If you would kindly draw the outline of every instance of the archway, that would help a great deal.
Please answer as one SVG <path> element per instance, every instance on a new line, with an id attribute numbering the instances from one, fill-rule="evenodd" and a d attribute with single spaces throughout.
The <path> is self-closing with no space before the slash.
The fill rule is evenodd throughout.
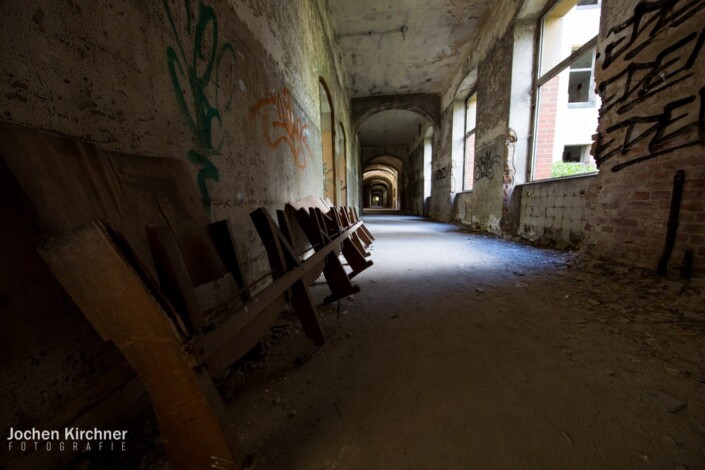
<path id="1" fill-rule="evenodd" d="M 344 128 L 341 122 L 338 121 L 336 137 L 336 147 L 335 151 L 336 161 L 336 185 L 338 189 L 338 205 L 342 205 L 345 206 L 349 204 L 348 197 L 348 175 L 347 152 L 346 154 L 347 145 L 347 141 Z"/>
<path id="2" fill-rule="evenodd" d="M 376 108 L 365 114 L 366 118 L 360 125 L 357 132 L 361 148 L 361 162 L 364 174 L 371 164 L 383 164 L 395 170 L 396 177 L 388 200 L 392 208 L 420 214 L 422 210 L 417 203 L 417 198 L 423 198 L 423 186 L 419 184 L 421 177 L 419 160 L 422 156 L 425 132 L 430 126 L 430 119 L 428 113 L 423 114 L 407 109 L 382 109 Z M 369 194 L 363 193 L 363 207 L 369 207 Z"/>
<path id="3" fill-rule="evenodd" d="M 335 132 L 333 124 L 334 122 L 334 113 L 332 101 L 330 93 L 325 81 L 321 78 L 319 82 L 320 114 L 320 125 L 322 152 L 322 164 L 324 197 L 330 200 L 333 204 L 337 204 L 337 190 L 336 165 L 334 152 Z"/>
<path id="4" fill-rule="evenodd" d="M 390 165 L 385 163 L 371 163 L 366 166 L 363 173 L 363 209 L 380 208 L 397 210 L 400 208 L 399 193 L 399 171 Z"/>
<path id="5" fill-rule="evenodd" d="M 440 95 L 431 93 L 416 93 L 411 94 L 376 96 L 372 96 L 360 98 L 354 98 L 352 102 L 353 128 L 356 133 L 362 124 L 368 119 L 375 114 L 389 110 L 405 110 L 413 112 L 422 116 L 428 121 L 429 125 L 436 127 L 439 125 L 441 116 L 441 104 Z"/>

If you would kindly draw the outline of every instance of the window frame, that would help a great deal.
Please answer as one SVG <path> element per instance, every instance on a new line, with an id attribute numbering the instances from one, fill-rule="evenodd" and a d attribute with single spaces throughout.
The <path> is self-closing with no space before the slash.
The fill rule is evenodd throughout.
<path id="1" fill-rule="evenodd" d="M 597 2 L 596 4 L 592 4 L 582 5 L 576 4 L 576 6 L 578 9 L 582 9 L 601 8 L 602 6 L 602 0 L 597 0 Z"/>
<path id="2" fill-rule="evenodd" d="M 548 181 L 556 178 L 535 179 L 537 151 L 537 137 L 538 133 L 540 104 L 539 102 L 540 88 L 565 70 L 587 52 L 593 49 L 592 76 L 593 80 L 596 65 L 597 45 L 599 34 L 599 25 L 597 34 L 572 52 L 572 53 L 542 75 L 540 75 L 542 68 L 542 48 L 544 36 L 544 20 L 562 0 L 553 0 L 548 2 L 538 17 L 534 43 L 534 71 L 532 79 L 532 88 L 531 92 L 532 106 L 531 127 L 532 131 L 531 142 L 528 153 L 529 163 L 526 174 L 529 182 Z M 580 108 L 594 106 L 594 90 L 591 90 L 591 102 L 570 103 L 571 107 Z M 580 8 L 602 8 L 602 1 L 598 0 L 597 5 L 590 5 L 580 6 Z"/>
<path id="3" fill-rule="evenodd" d="M 594 107 L 596 103 L 595 96 L 595 92 L 593 87 L 588 87 L 588 96 L 586 101 L 581 101 L 571 102 L 569 97 L 567 105 L 570 108 L 583 108 Z M 593 48 L 591 56 L 591 64 L 589 68 L 583 68 L 573 69 L 572 64 L 576 62 L 576 60 L 568 66 L 569 70 L 569 74 L 588 71 L 590 72 L 589 84 L 595 82 L 595 73 L 596 57 L 597 51 Z"/>
<path id="4" fill-rule="evenodd" d="M 463 128 L 464 132 L 463 137 L 463 162 L 462 185 L 462 192 L 469 192 L 473 190 L 474 186 L 474 172 L 475 162 L 473 156 L 473 163 L 471 184 L 469 188 L 466 187 L 467 173 L 467 145 L 469 137 L 476 135 L 477 121 L 477 90 L 474 86 L 473 88 L 468 94 L 464 101 L 465 105 L 464 110 L 464 124 Z M 470 101 L 474 99 L 475 103 L 475 122 L 473 128 L 468 131 L 467 129 L 468 121 L 468 110 Z"/>

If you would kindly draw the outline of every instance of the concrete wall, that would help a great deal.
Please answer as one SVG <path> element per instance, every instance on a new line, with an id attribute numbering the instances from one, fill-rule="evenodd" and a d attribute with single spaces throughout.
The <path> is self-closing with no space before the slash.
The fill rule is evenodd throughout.
<path id="1" fill-rule="evenodd" d="M 407 168 L 407 175 L 408 179 L 406 185 L 406 190 L 403 209 L 415 215 L 423 215 L 424 171 L 423 173 L 424 150 L 423 140 L 421 143 L 414 148 L 409 156 L 409 162 Z"/>
<path id="2" fill-rule="evenodd" d="M 492 47 L 485 58 L 479 63 L 476 83 L 477 101 L 474 184 L 472 192 L 461 192 L 462 162 L 452 160 L 454 140 L 462 139 L 462 130 L 454 133 L 445 128 L 443 134 L 442 152 L 443 162 L 451 162 L 454 172 L 458 174 L 457 181 L 451 188 L 450 199 L 441 198 L 442 204 L 435 209 L 439 219 L 452 219 L 477 229 L 498 233 L 502 231 L 501 222 L 505 216 L 505 192 L 509 190 L 514 175 L 510 164 L 509 113 L 511 92 L 513 37 L 513 30 L 508 30 Z M 453 116 L 464 112 L 464 107 L 459 108 L 454 105 L 459 100 L 454 100 L 444 111 L 443 116 L 446 126 L 454 121 Z M 448 187 L 438 187 L 439 191 L 448 190 Z M 462 156 L 462 148 L 454 152 Z"/>
<path id="3" fill-rule="evenodd" d="M 440 132 L 434 132 L 433 139 L 431 186 L 430 217 L 443 221 L 450 221 L 451 204 L 454 191 L 452 173 L 453 175 L 452 146 L 453 113 L 446 110 L 442 114 L 442 119 L 440 128 Z"/>
<path id="4" fill-rule="evenodd" d="M 349 202 L 359 205 L 359 146 L 352 130 L 348 92 L 323 0 L 281 2 L 208 0 L 203 2 L 161 1 L 154 2 L 69 0 L 65 3 L 46 0 L 10 0 L 0 3 L 3 26 L 0 36 L 0 107 L 3 120 L 85 140 L 107 150 L 188 162 L 194 186 L 202 199 L 202 210 L 212 220 L 230 219 L 251 280 L 268 269 L 265 253 L 247 214 L 261 205 L 272 211 L 308 194 L 323 195 L 319 79 L 323 79 L 332 94 L 334 123 L 345 131 Z M 7 352 L 1 375 L 17 394 L 26 394 L 27 409 L 12 410 L 9 405 L 23 400 L 3 399 L 2 421 L 15 425 L 45 418 L 51 404 L 66 402 L 82 384 L 75 377 L 90 374 L 90 367 L 100 368 L 115 358 L 98 359 L 111 350 L 96 339 L 83 340 L 92 331 L 80 314 L 66 306 L 59 289 L 51 289 L 46 302 L 18 304 L 19 297 L 34 295 L 34 283 L 12 274 L 17 267 L 2 263 L 1 299 L 16 299 L 2 302 L 3 342 Z M 43 238 L 41 223 L 27 228 L 33 209 L 25 207 L 14 216 L 2 220 L 14 233 L 29 232 L 31 237 L 14 237 L 2 248 L 17 253 L 28 243 L 38 244 Z M 60 376 L 26 374 L 50 352 L 61 371 Z M 33 260 L 38 279 L 49 277 L 41 262 Z M 40 325 L 51 326 L 42 338 Z M 10 174 L 2 179 L 15 183 Z"/>
<path id="5" fill-rule="evenodd" d="M 476 227 L 498 233 L 501 229 L 501 220 L 504 216 L 505 200 L 505 181 L 510 177 L 509 156 L 507 136 L 509 132 L 509 117 L 511 90 L 511 74 L 513 43 L 513 31 L 507 30 L 502 36 L 488 54 L 486 59 L 480 62 L 478 69 L 477 96 L 478 106 L 477 113 L 475 167 L 481 171 L 476 171 L 475 181 L 473 189 L 472 222 Z"/>
<path id="6" fill-rule="evenodd" d="M 430 216 L 440 220 L 455 220 L 479 229 L 500 233 L 504 208 L 504 195 L 509 189 L 504 181 L 512 179 L 507 160 L 509 155 L 506 145 L 506 137 L 509 132 L 509 109 L 512 72 L 513 30 L 513 18 L 518 8 L 516 2 L 502 0 L 483 20 L 466 57 L 459 64 L 442 95 L 442 108 L 440 140 L 434 147 L 433 166 L 435 174 L 444 177 L 433 181 Z M 453 165 L 453 152 L 454 136 L 452 131 L 455 102 L 467 97 L 459 95 L 459 89 L 470 91 L 464 83 L 470 73 L 476 74 L 477 108 L 475 165 L 484 167 L 484 171 L 478 172 L 472 193 L 462 193 L 462 167 L 457 161 Z M 457 183 L 453 184 L 453 169 L 458 174 Z"/>
<path id="7" fill-rule="evenodd" d="M 649 268 L 656 267 L 665 240 L 674 175 L 677 170 L 685 171 L 685 182 L 677 237 L 671 265 L 672 270 L 680 266 L 686 251 L 694 251 L 694 271 L 701 276 L 705 274 L 705 167 L 703 160 L 705 139 L 705 91 L 701 78 L 705 72 L 705 53 L 702 48 L 702 27 L 705 22 L 705 3 L 680 0 L 648 9 L 649 2 L 605 0 L 598 48 L 597 81 L 602 100 L 601 117 L 594 151 L 600 170 L 599 176 L 588 194 L 589 207 L 587 248 L 595 254 L 616 258 Z"/>

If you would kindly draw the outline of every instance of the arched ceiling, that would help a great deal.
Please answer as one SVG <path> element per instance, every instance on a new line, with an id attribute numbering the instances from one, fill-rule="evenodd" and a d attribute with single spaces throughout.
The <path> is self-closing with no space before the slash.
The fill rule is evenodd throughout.
<path id="1" fill-rule="evenodd" d="M 368 170 L 363 175 L 363 181 L 366 182 L 369 180 L 379 179 L 383 179 L 388 181 L 396 186 L 398 178 L 395 174 L 388 170 Z"/>
<path id="2" fill-rule="evenodd" d="M 392 185 L 389 181 L 380 179 L 373 179 L 366 183 L 368 184 L 370 188 L 379 187 L 379 186 L 383 187 L 388 190 L 391 190 L 392 186 Z"/>
<path id="3" fill-rule="evenodd" d="M 393 168 L 399 173 L 401 173 L 403 166 L 403 161 L 399 158 L 394 156 L 388 155 L 382 155 L 371 158 L 365 165 L 365 169 L 374 165 L 385 165 Z"/>
<path id="4" fill-rule="evenodd" d="M 334 25 L 336 40 L 340 48 L 351 89 L 352 97 L 409 93 L 440 93 L 478 28 L 478 20 L 495 2 L 488 0 L 440 0 L 432 2 L 425 0 L 327 0 Z"/>
<path id="5" fill-rule="evenodd" d="M 392 175 L 396 178 L 398 178 L 399 172 L 394 168 L 387 165 L 381 164 L 368 164 L 364 170 L 363 175 L 371 171 L 376 170 L 386 172 Z"/>
<path id="6" fill-rule="evenodd" d="M 363 122 L 359 128 L 358 135 L 361 145 L 377 146 L 388 145 L 408 145 L 418 136 L 419 126 L 423 127 L 427 122 L 425 118 L 418 114 L 407 110 L 387 110 L 372 115 Z"/>

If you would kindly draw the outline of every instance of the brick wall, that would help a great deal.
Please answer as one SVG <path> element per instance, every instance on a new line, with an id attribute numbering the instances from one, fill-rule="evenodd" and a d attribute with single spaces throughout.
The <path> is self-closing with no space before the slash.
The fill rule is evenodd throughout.
<path id="1" fill-rule="evenodd" d="M 679 268 L 687 251 L 694 251 L 694 275 L 705 276 L 705 117 L 705 90 L 701 78 L 705 72 L 705 54 L 698 44 L 705 18 L 702 2 L 666 2 L 663 7 L 645 10 L 638 7 L 644 2 L 607 0 L 603 4 L 602 26 L 598 45 L 599 58 L 596 69 L 596 78 L 602 101 L 597 141 L 593 148 L 600 172 L 587 194 L 588 223 L 586 247 L 595 254 L 653 269 L 657 266 L 665 242 L 674 175 L 677 170 L 685 170 L 685 182 L 677 237 L 670 265 L 671 274 Z M 649 25 L 635 32 L 635 25 Z M 634 74 L 638 63 L 640 68 L 638 78 Z M 618 25 L 627 26 L 612 30 Z"/>
<path id="2" fill-rule="evenodd" d="M 536 152 L 534 175 L 534 179 L 543 179 L 550 178 L 553 160 L 554 150 L 554 142 L 559 84 L 559 74 L 540 88 L 540 97 L 537 128 L 536 129 L 537 135 L 535 152 Z"/>
<path id="3" fill-rule="evenodd" d="M 583 239 L 586 222 L 585 200 L 588 186 L 594 181 L 596 175 L 589 175 L 539 182 L 533 182 L 517 186 L 514 191 L 513 198 L 519 198 L 520 213 L 519 218 L 519 230 L 518 235 L 528 240 L 556 246 L 562 248 L 579 246 Z"/>

